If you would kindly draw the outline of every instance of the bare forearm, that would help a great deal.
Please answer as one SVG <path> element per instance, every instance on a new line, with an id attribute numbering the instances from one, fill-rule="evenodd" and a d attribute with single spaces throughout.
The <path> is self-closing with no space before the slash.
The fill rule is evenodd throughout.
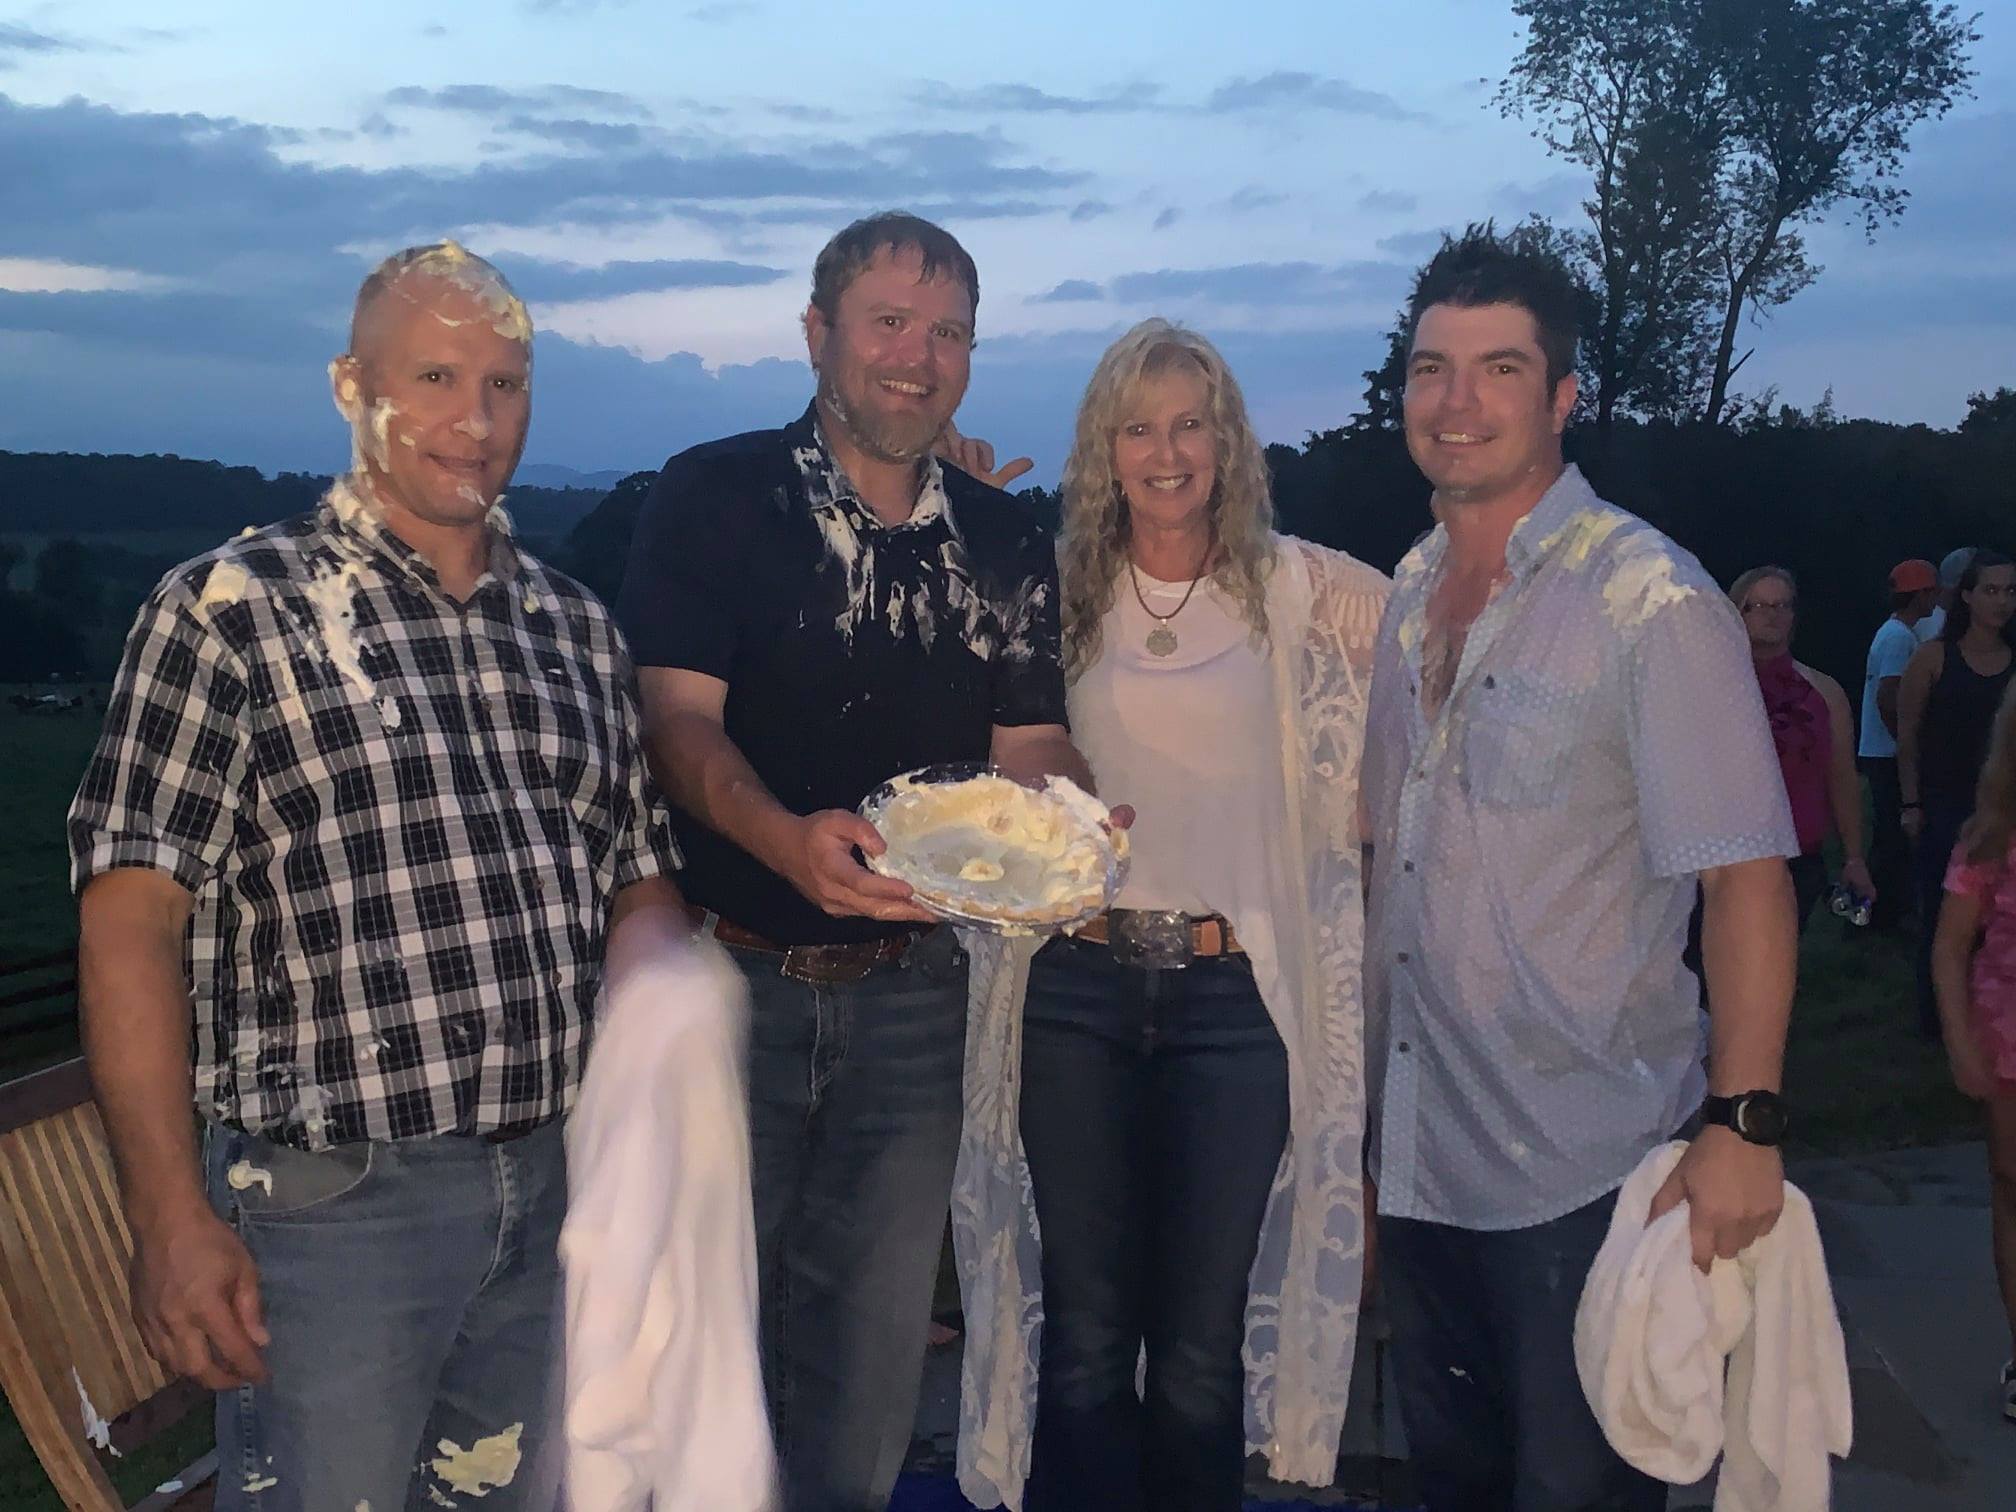
<path id="1" fill-rule="evenodd" d="M 1919 780 L 1919 753 L 1916 726 L 1899 729 L 1897 740 L 1897 756 L 1899 787 L 1902 803 L 1914 805 L 1920 801 Z"/>
<path id="2" fill-rule="evenodd" d="M 1020 782 L 1032 782 L 1049 775 L 1066 777 L 1090 794 L 1096 792 L 1096 782 L 1088 763 L 1066 733 L 1059 730 L 1053 733 L 1019 737 L 999 730 L 995 736 L 990 759 L 1008 775 Z"/>
<path id="3" fill-rule="evenodd" d="M 1751 1090 L 1779 1090 L 1782 1078 L 1784 1048 L 1796 978 L 1796 913 L 1789 873 L 1781 860 L 1745 862 L 1704 874 L 1703 957 L 1710 1013 L 1710 1092 L 1723 1096 Z"/>
<path id="4" fill-rule="evenodd" d="M 781 860 L 801 819 L 779 804 L 719 722 L 704 715 L 674 711 L 653 720 L 648 740 L 653 774 L 674 803 L 778 872 L 785 870 Z"/>
<path id="5" fill-rule="evenodd" d="M 1852 763 L 1837 760 L 1834 767 L 1831 796 L 1835 826 L 1843 845 L 1845 859 L 1852 861 L 1865 858 L 1860 784 Z"/>
<path id="6" fill-rule="evenodd" d="M 171 932 L 159 923 L 86 909 L 80 941 L 80 1013 L 85 1054 L 130 1222 L 136 1230 L 150 1230 L 207 1209 L 196 1148 L 191 1065 L 192 1009 L 183 970 L 180 929 Z"/>

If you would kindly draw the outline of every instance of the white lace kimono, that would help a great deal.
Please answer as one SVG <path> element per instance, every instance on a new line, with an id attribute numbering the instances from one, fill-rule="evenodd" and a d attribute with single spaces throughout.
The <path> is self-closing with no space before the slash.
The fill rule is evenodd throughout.
<path id="1" fill-rule="evenodd" d="M 1363 1255 L 1361 1151 L 1364 1111 L 1361 975 L 1363 936 L 1358 785 L 1372 647 L 1389 580 L 1346 555 L 1284 536 L 1268 587 L 1269 653 L 1279 730 L 1287 828 L 1272 840 L 1267 914 L 1230 920 L 1252 957 L 1258 988 L 1288 1052 L 1291 1134 L 1269 1201 L 1250 1282 L 1245 1345 L 1248 1447 L 1265 1453 L 1274 1477 L 1322 1487 L 1333 1480 L 1355 1349 Z M 1038 942 L 967 933 L 972 969 L 965 1068 L 966 1117 L 952 1202 L 955 1247 L 964 1291 L 966 1332 L 958 1462 L 960 1488 L 978 1506 L 1020 1508 L 1030 1456 L 1041 1327 L 1040 1252 L 1029 1174 L 1018 1132 L 1022 1013 L 1030 961 Z"/>

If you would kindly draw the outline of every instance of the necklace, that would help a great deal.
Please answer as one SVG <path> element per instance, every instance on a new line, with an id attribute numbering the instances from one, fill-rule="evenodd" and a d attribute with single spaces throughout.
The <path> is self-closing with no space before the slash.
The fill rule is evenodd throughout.
<path id="1" fill-rule="evenodd" d="M 1178 638 L 1170 623 L 1187 605 L 1203 575 L 1215 542 L 1208 541 L 1196 573 L 1175 609 L 1165 616 L 1157 614 L 1148 604 L 1141 590 L 1137 573 L 1130 555 L 1128 568 L 1134 593 L 1144 612 L 1157 621 L 1156 627 L 1147 634 L 1145 645 L 1150 654 L 1158 658 L 1166 658 L 1178 650 Z"/>

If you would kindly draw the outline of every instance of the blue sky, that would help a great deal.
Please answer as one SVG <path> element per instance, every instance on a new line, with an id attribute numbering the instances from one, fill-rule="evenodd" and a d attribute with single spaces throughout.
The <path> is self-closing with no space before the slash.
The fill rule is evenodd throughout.
<path id="1" fill-rule="evenodd" d="M 784 0 L 495 0 L 495 4 L 298 6 L 213 0 L 169 26 L 158 3 L 0 3 L 0 448 L 175 452 L 273 468 L 332 468 L 348 450 L 322 377 L 361 273 L 397 245 L 454 234 L 510 270 L 541 324 L 530 459 L 591 469 L 647 467 L 694 440 L 787 419 L 810 390 L 797 327 L 818 245 L 856 213 L 902 205 L 939 218 L 965 240 L 981 267 L 980 348 L 962 424 L 1056 471 L 1090 364 L 1118 330 L 1152 312 L 1192 323 L 1226 348 L 1267 438 L 1292 442 L 1350 416 L 1409 275 L 1444 226 L 1538 210 L 1573 221 L 1584 185 L 1490 103 L 1521 40 L 1503 0 L 1267 0 L 1235 8 L 1192 0 L 1048 0 L 928 7 Z M 1952 425 L 1970 390 L 2016 382 L 2016 198 L 2007 187 L 2016 134 L 2016 0 L 1984 0 L 1975 98 L 1913 137 L 1907 217 L 1871 244 L 1847 226 L 1810 234 L 1824 277 L 1760 331 L 1742 384 L 1811 404 L 1830 383 L 1843 412 Z"/>

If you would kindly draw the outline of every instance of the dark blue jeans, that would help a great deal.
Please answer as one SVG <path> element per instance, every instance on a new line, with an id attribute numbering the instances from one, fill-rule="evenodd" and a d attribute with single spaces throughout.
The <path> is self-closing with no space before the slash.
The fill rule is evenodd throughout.
<path id="1" fill-rule="evenodd" d="M 1243 955 L 1204 960 L 1178 972 L 1119 966 L 1105 946 L 1060 939 L 1036 956 L 1025 1013 L 1020 1121 L 1041 1235 L 1044 1313 L 1028 1512 L 1229 1512 L 1240 1507 L 1244 1462 L 1242 1343 L 1248 1278 L 1269 1193 L 1289 1128 L 1287 1059 Z M 1136 1371 L 1146 1347 L 1145 1399 L 1136 1392 Z"/>
<path id="2" fill-rule="evenodd" d="M 1410 1455 L 1428 1512 L 1664 1512 L 1667 1487 L 1632 1468 L 1610 1448 L 1582 1393 L 1573 1356 L 1573 1322 L 1580 1295 L 1614 1209 L 1614 1193 L 1548 1223 L 1510 1231 L 1475 1231 L 1413 1220 L 1379 1218 L 1380 1272 L 1392 1330 L 1393 1361 Z"/>
<path id="3" fill-rule="evenodd" d="M 327 1512 L 366 1505 L 394 1512 L 458 1501 L 504 1512 L 552 1506 L 549 1442 L 559 1428 L 554 1391 L 561 1290 L 557 1245 L 567 1199 L 562 1128 L 557 1122 L 506 1144 L 459 1136 L 343 1146 L 312 1154 L 213 1124 L 206 1135 L 206 1178 L 213 1205 L 234 1226 L 258 1265 L 270 1381 L 218 1395 L 219 1512 Z M 461 1473 L 445 1445 L 508 1458 L 507 1445 L 523 1457 L 490 1484 Z"/>
<path id="4" fill-rule="evenodd" d="M 910 1443 L 961 1119 L 966 1008 L 964 959 L 950 930 L 940 928 L 893 963 L 854 983 L 815 986 L 781 976 L 775 954 L 731 948 L 751 987 L 750 1103 L 763 1365 L 787 1512 L 883 1512 Z"/>

